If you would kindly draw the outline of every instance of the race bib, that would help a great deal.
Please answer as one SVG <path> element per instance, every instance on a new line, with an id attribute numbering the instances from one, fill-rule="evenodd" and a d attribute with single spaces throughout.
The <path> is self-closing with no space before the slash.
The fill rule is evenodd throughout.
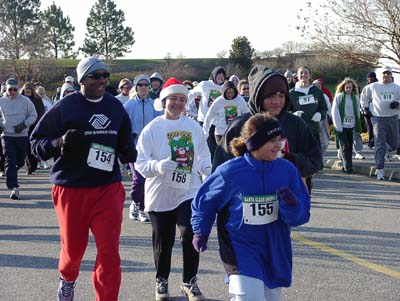
<path id="1" fill-rule="evenodd" d="M 279 209 L 279 202 L 276 195 L 267 195 L 263 196 L 242 196 L 243 215 L 243 219 L 245 224 L 254 225 L 263 225 L 271 223 L 278 219 Z"/>
<path id="2" fill-rule="evenodd" d="M 103 144 L 92 143 L 89 152 L 87 160 L 87 164 L 91 167 L 102 170 L 107 171 L 112 171 L 113 169 L 114 162 L 115 158 L 115 152 L 113 148 L 107 146 L 101 145 Z"/>
<path id="3" fill-rule="evenodd" d="M 353 127 L 353 117 L 351 116 L 346 116 L 348 117 L 344 117 L 343 122 L 343 127 Z"/>
<path id="4" fill-rule="evenodd" d="M 317 102 L 314 97 L 313 95 L 306 95 L 304 96 L 300 96 L 299 99 L 299 105 L 304 106 L 302 105 L 307 105 L 317 103 Z"/>
<path id="5" fill-rule="evenodd" d="M 381 101 L 386 102 L 390 102 L 394 100 L 394 93 L 392 92 L 381 92 L 380 95 Z"/>
<path id="6" fill-rule="evenodd" d="M 169 172 L 165 174 L 165 185 L 169 187 L 183 190 L 187 190 L 190 188 L 191 178 L 192 174 L 179 171 L 177 168 L 176 170 L 172 170 Z"/>

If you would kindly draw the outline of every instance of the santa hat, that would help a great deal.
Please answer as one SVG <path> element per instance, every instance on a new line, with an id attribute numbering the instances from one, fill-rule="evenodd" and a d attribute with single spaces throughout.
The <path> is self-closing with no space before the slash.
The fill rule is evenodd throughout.
<path id="1" fill-rule="evenodd" d="M 160 93 L 160 97 L 155 100 L 154 102 L 154 106 L 155 110 L 160 111 L 164 110 L 163 101 L 164 99 L 173 94 L 183 94 L 186 98 L 187 99 L 189 91 L 185 85 L 180 81 L 175 78 L 171 77 L 165 83 L 162 87 L 162 89 Z"/>

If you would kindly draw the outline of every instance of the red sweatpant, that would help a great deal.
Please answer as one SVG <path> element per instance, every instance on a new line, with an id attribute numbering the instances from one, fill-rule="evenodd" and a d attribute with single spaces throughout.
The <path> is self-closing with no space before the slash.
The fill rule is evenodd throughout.
<path id="1" fill-rule="evenodd" d="M 119 242 L 121 230 L 123 208 L 125 197 L 125 191 L 121 183 L 117 183 L 91 188 L 75 188 L 53 185 L 52 190 L 53 201 L 59 223 L 61 242 L 61 249 L 58 269 L 62 277 L 68 281 L 74 281 L 78 278 L 80 266 L 88 242 L 90 229 L 94 235 L 97 251 L 97 255 L 92 277 L 97 301 L 117 301 L 121 282 L 121 274 L 119 250 Z"/>

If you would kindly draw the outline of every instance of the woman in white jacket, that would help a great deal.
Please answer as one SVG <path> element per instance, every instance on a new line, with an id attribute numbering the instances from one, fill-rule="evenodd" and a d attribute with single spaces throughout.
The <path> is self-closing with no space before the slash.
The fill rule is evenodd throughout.
<path id="1" fill-rule="evenodd" d="M 156 100 L 154 105 L 157 110 L 164 110 L 164 115 L 158 117 L 149 123 L 140 134 L 137 146 L 138 155 L 135 165 L 136 170 L 146 178 L 145 187 L 145 210 L 149 215 L 153 231 L 152 235 L 154 259 L 156 270 L 156 300 L 165 300 L 169 298 L 168 287 L 168 278 L 170 273 L 172 249 L 174 244 L 176 225 L 180 230 L 183 253 L 183 271 L 181 289 L 184 294 L 191 299 L 204 300 L 196 282 L 196 278 L 199 262 L 199 254 L 193 247 L 192 243 L 193 233 L 190 220 L 191 216 L 191 202 L 201 183 L 200 175 L 207 176 L 211 171 L 211 160 L 206 140 L 201 128 L 197 122 L 181 114 L 184 112 L 188 94 L 187 88 L 179 81 L 174 78 L 169 78 L 165 83 L 160 94 L 160 98 Z"/>

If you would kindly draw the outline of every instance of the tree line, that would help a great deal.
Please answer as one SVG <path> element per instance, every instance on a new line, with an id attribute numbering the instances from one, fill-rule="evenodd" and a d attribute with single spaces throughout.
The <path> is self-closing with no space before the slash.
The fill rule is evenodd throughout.
<path id="1" fill-rule="evenodd" d="M 74 51 L 74 33 L 75 29 L 68 16 L 65 16 L 61 8 L 54 3 L 44 10 L 40 11 L 40 0 L 21 0 L 17 1 L 7 0 L 0 0 L 0 25 L 2 29 L 0 33 L 0 55 L 4 58 L 15 60 L 23 58 L 75 58 L 80 52 L 86 55 L 99 55 L 108 60 L 123 56 L 135 42 L 133 29 L 123 25 L 125 18 L 124 12 L 116 7 L 115 3 L 110 0 L 98 0 L 91 9 L 86 22 L 87 30 L 85 39 L 78 51 Z"/>

